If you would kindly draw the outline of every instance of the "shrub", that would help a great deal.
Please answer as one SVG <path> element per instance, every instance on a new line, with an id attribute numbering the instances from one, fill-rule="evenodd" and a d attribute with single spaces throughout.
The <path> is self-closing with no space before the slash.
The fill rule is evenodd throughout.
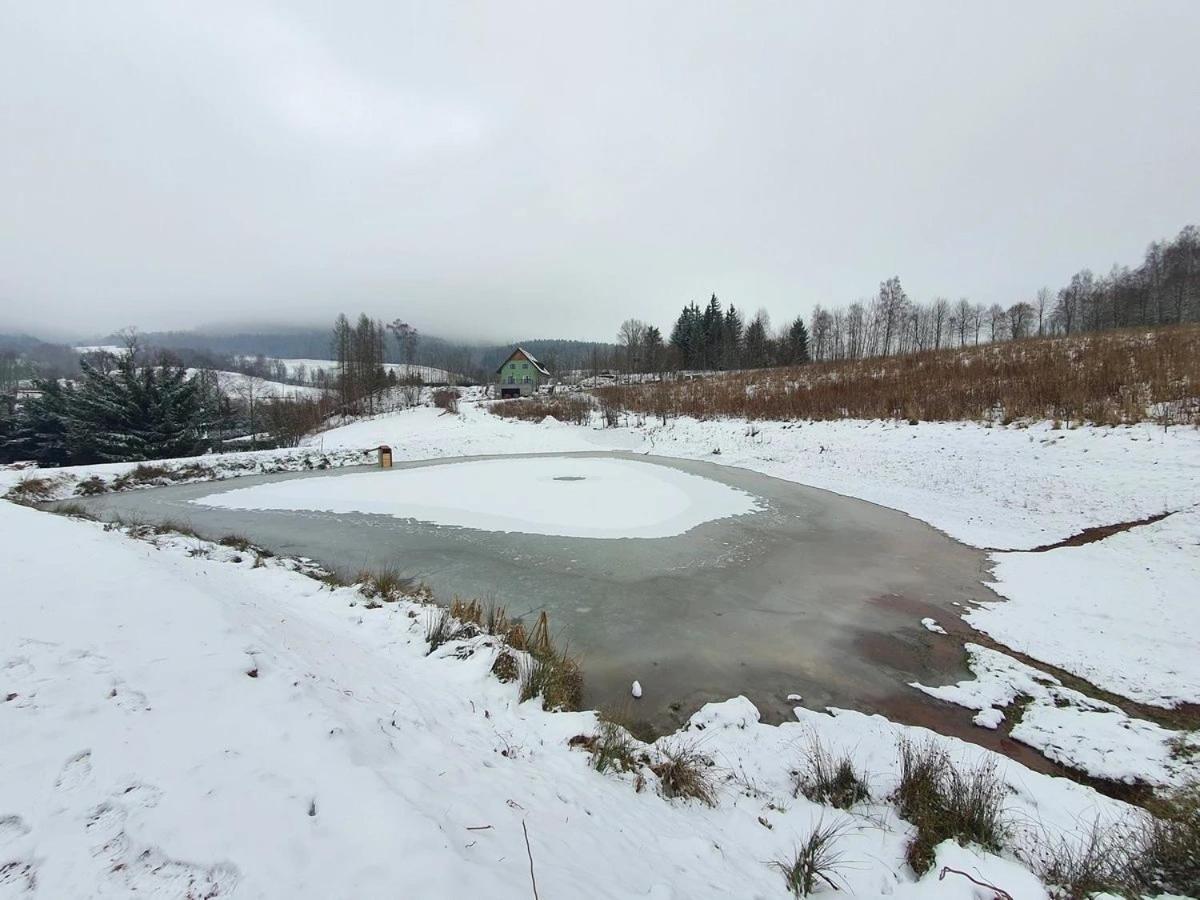
<path id="1" fill-rule="evenodd" d="M 921 874 L 929 869 L 934 859 L 934 848 L 944 840 L 953 839 L 963 843 L 975 843 L 988 850 L 999 851 L 1010 830 L 1004 808 L 1006 788 L 999 776 L 994 762 L 985 762 L 963 772 L 955 768 L 946 752 L 930 739 L 920 746 L 904 739 L 899 744 L 901 779 L 894 796 L 902 816 L 915 826 L 916 834 L 907 849 L 906 858 L 915 873 Z"/>
<path id="2" fill-rule="evenodd" d="M 835 849 L 835 843 L 844 832 L 844 827 L 836 824 L 827 825 L 819 821 L 807 837 L 797 848 L 791 860 L 778 860 L 772 864 L 783 874 L 788 890 L 795 896 L 808 896 L 816 890 L 821 882 L 835 890 L 839 889 L 838 873 L 842 865 L 843 855 Z"/>
<path id="3" fill-rule="evenodd" d="M 459 410 L 459 404 L 460 394 L 458 390 L 451 388 L 444 388 L 433 391 L 432 398 L 434 406 L 447 412 L 456 414 Z"/>
<path id="4" fill-rule="evenodd" d="M 709 806 L 716 806 L 716 798 L 712 775 L 712 762 L 696 750 L 694 746 L 682 744 L 662 748 L 660 760 L 651 766 L 651 770 L 659 777 L 661 795 L 669 799 L 680 798 L 695 799 Z"/>
<path id="5" fill-rule="evenodd" d="M 805 768 L 796 774 L 796 793 L 802 793 L 808 800 L 846 809 L 870 797 L 865 780 L 857 771 L 849 754 L 836 757 L 823 746 L 814 734 L 808 747 Z"/>

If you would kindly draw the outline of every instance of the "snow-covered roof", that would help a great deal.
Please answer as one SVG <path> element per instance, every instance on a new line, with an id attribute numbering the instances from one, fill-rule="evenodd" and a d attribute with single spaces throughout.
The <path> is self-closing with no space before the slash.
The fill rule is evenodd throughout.
<path id="1" fill-rule="evenodd" d="M 502 369 L 505 364 L 518 354 L 522 354 L 538 371 L 544 375 L 549 377 L 551 373 L 530 353 L 522 347 L 518 346 L 502 364 L 497 370 L 497 375 Z"/>

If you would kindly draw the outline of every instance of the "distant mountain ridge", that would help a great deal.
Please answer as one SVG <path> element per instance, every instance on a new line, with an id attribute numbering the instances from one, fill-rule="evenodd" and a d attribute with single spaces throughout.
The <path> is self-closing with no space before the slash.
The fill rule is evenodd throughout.
<path id="1" fill-rule="evenodd" d="M 612 343 L 540 338 L 504 343 L 474 344 L 421 335 L 412 362 L 418 365 L 440 368 L 481 379 L 493 373 L 516 345 L 522 346 L 553 371 L 588 368 L 596 358 L 603 365 L 607 365 L 617 347 Z M 140 335 L 143 346 L 168 350 L 192 350 L 241 356 L 259 356 L 287 359 L 333 359 L 332 328 L 264 328 L 241 331 L 200 330 L 145 332 Z M 386 362 L 404 362 L 400 348 L 389 338 L 386 350 Z M 100 345 L 121 343 L 119 335 L 114 334 L 83 343 Z"/>

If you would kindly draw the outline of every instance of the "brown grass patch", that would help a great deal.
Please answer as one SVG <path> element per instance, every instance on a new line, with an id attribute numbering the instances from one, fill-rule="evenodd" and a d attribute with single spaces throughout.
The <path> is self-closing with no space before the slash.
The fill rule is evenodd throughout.
<path id="1" fill-rule="evenodd" d="M 899 419 L 912 421 L 999 420 L 1025 419 L 1114 424 L 1151 420 L 1171 424 L 1200 424 L 1200 326 L 1188 325 L 1149 330 L 1141 329 L 1073 337 L 1041 338 L 897 356 L 743 372 L 694 380 L 600 388 L 596 392 L 603 405 L 653 416 L 740 417 L 755 420 Z"/>
<path id="2" fill-rule="evenodd" d="M 566 395 L 536 396 L 516 399 L 495 401 L 489 405 L 489 412 L 500 417 L 539 422 L 549 415 L 559 421 L 580 425 L 588 424 L 593 406 L 590 396 L 577 395 Z"/>

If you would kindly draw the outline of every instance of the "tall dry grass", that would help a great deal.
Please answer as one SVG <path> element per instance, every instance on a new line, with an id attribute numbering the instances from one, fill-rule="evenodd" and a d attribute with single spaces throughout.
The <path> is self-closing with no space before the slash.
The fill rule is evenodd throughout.
<path id="1" fill-rule="evenodd" d="M 1188 325 L 1160 329 L 1114 332 L 1066 338 L 1045 338 L 891 357 L 734 373 L 693 380 L 607 387 L 595 391 L 603 404 L 650 416 L 734 417 L 781 420 L 859 418 L 895 418 L 933 421 L 1038 419 L 1114 424 L 1151 420 L 1171 424 L 1200 424 L 1200 326 Z"/>
<path id="2" fill-rule="evenodd" d="M 593 406 L 590 397 L 581 394 L 567 395 L 538 395 L 517 399 L 501 400 L 490 403 L 488 408 L 491 413 L 500 417 L 539 422 L 550 416 L 562 422 L 581 425 L 589 424 Z"/>

